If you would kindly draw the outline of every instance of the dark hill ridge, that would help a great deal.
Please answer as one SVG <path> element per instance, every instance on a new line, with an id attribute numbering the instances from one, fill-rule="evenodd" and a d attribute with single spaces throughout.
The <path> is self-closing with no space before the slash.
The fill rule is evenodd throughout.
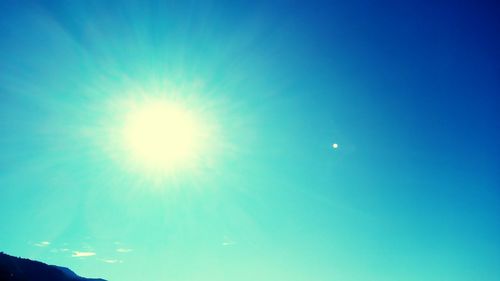
<path id="1" fill-rule="evenodd" d="M 84 278 L 77 275 L 72 271 L 67 268 L 49 265 L 41 262 L 10 256 L 0 251 L 0 281 L 107 281 L 103 279 L 94 279 Z"/>

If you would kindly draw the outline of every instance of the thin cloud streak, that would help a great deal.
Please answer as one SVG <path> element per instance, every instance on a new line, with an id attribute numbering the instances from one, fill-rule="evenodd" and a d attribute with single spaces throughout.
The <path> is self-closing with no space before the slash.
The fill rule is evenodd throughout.
<path id="1" fill-rule="evenodd" d="M 116 249 L 117 252 L 122 253 L 128 253 L 132 251 L 132 249 L 123 248 L 120 248 Z"/>
<path id="2" fill-rule="evenodd" d="M 112 259 L 102 259 L 101 261 L 105 262 L 103 263 L 114 264 L 119 263 L 123 263 L 123 261 L 122 260 Z"/>
<path id="3" fill-rule="evenodd" d="M 47 241 L 43 241 L 41 242 L 33 244 L 38 247 L 46 247 L 50 245 L 51 243 Z"/>
<path id="4" fill-rule="evenodd" d="M 97 254 L 94 252 L 86 252 L 74 251 L 72 255 L 72 257 L 85 257 L 94 256 Z"/>

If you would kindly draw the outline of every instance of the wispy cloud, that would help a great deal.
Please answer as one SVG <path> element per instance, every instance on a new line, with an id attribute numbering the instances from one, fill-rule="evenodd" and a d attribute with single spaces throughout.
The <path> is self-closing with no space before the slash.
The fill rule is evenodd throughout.
<path id="1" fill-rule="evenodd" d="M 94 252 L 86 252 L 74 251 L 72 255 L 72 257 L 85 257 L 94 256 L 97 254 Z"/>
<path id="2" fill-rule="evenodd" d="M 230 238 L 226 236 L 225 236 L 223 241 L 222 244 L 224 246 L 232 246 L 236 244 L 236 241 L 235 241 Z"/>
<path id="3" fill-rule="evenodd" d="M 33 244 L 38 247 L 46 247 L 50 245 L 51 243 L 47 241 L 43 241 L 41 242 Z"/>
<path id="4" fill-rule="evenodd" d="M 102 261 L 109 264 L 123 263 L 123 261 L 122 260 L 112 259 L 103 259 L 100 261 Z"/>
<path id="5" fill-rule="evenodd" d="M 132 251 L 132 249 L 126 248 L 117 248 L 116 251 L 120 253 L 128 253 Z"/>
<path id="6" fill-rule="evenodd" d="M 236 242 L 230 241 L 225 241 L 221 244 L 224 246 L 231 246 L 236 244 Z"/>

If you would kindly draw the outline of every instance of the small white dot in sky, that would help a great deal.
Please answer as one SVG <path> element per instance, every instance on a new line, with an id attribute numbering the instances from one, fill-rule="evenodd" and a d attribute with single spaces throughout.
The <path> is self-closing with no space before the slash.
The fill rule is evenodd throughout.
<path id="1" fill-rule="evenodd" d="M 333 143 L 332 146 L 335 150 L 336 149 L 338 148 L 338 144 L 337 143 Z"/>

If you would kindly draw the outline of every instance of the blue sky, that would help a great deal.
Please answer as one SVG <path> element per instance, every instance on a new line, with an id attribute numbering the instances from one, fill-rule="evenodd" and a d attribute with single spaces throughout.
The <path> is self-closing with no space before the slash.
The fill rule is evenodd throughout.
<path id="1" fill-rule="evenodd" d="M 341 280 L 345 281 L 406 280 L 500 280 L 500 130 L 499 126 L 500 50 L 498 7 L 489 1 L 295 1 L 129 1 L 1 1 L 0 10 L 0 251 L 69 267 L 84 276 L 121 280 Z M 152 98 L 174 97 L 217 127 L 194 167 L 159 179 L 123 164 L 126 152 L 114 149 L 121 140 L 112 133 L 123 116 L 120 102 Z"/>

